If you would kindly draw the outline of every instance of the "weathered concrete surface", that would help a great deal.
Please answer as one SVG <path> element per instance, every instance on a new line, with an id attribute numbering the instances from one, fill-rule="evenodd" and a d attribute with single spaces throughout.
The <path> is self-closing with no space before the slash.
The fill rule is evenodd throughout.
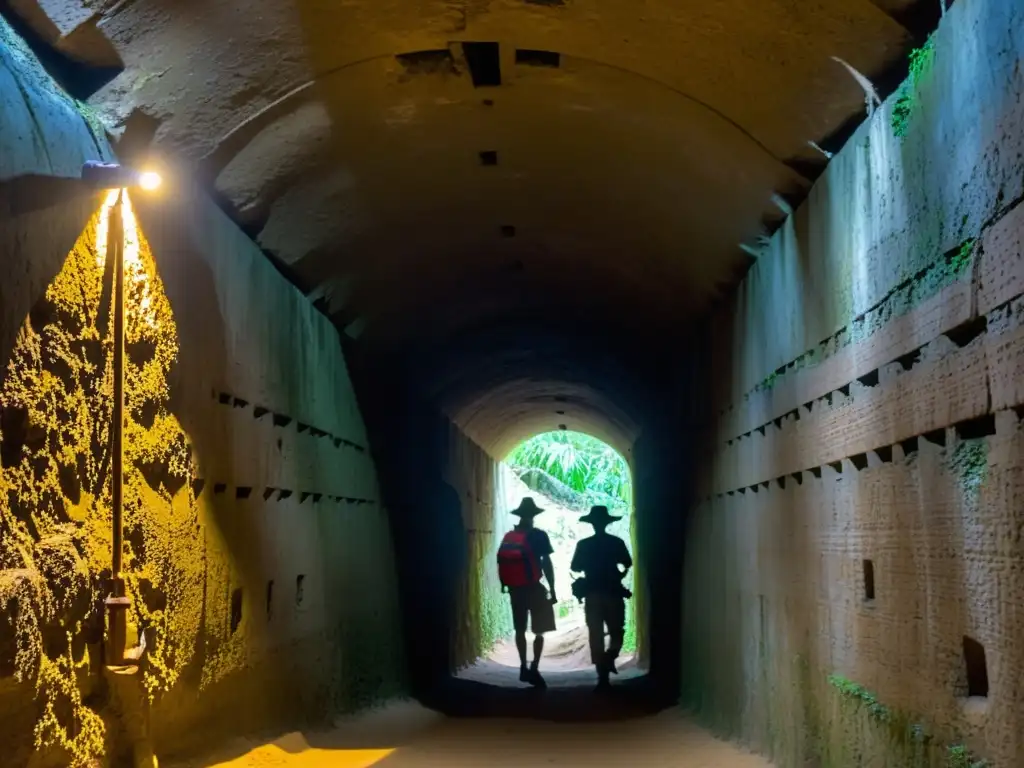
<path id="1" fill-rule="evenodd" d="M 896 18 L 910 5 L 902 0 L 813 4 L 784 0 L 693 5 L 669 1 L 534 2 L 527 0 L 320 3 L 303 0 L 236 1 L 185 10 L 172 0 L 87 4 L 101 15 L 97 27 L 124 60 L 126 70 L 91 100 L 118 133 L 133 114 L 157 122 L 154 153 L 207 176 L 228 199 L 260 245 L 290 265 L 301 284 L 364 344 L 416 350 L 505 321 L 512 325 L 551 316 L 575 330 L 603 326 L 614 313 L 616 367 L 627 371 L 646 361 L 629 339 L 643 336 L 652 346 L 677 347 L 677 332 L 745 269 L 748 257 L 738 248 L 781 217 L 773 193 L 800 198 L 826 160 L 807 144 L 823 141 L 863 110 L 863 93 L 835 56 L 873 77 L 901 59 L 912 39 Z M 557 428 L 556 410 L 566 410 L 571 428 L 605 432 L 622 447 L 638 434 L 607 402 L 629 399 L 622 391 L 594 393 L 590 369 L 571 377 L 557 371 L 504 382 L 515 396 L 486 398 L 486 386 L 466 387 L 465 399 L 444 401 L 444 411 L 492 454 L 536 430 Z M 497 43 L 501 86 L 475 86 L 465 42 Z M 485 379 L 502 378 L 523 349 L 496 333 L 489 346 L 505 353 L 480 358 L 472 367 Z M 561 387 L 574 408 L 553 408 L 545 393 Z M 497 165 L 483 165 L 479 152 L 497 152 Z M 586 369 L 589 361 L 575 353 L 568 365 Z M 544 355 L 541 366 L 556 367 L 560 358 Z"/>
<path id="2" fill-rule="evenodd" d="M 160 196 L 147 201 L 134 194 L 126 220 L 128 307 L 126 558 L 132 629 L 143 627 L 148 644 L 136 691 L 154 695 L 148 712 L 132 715 L 150 723 L 148 736 L 158 756 L 190 751 L 226 734 L 314 721 L 394 695 L 406 685 L 389 518 L 379 499 L 376 474 L 336 331 L 199 190 L 170 182 Z M 1 48 L 4 108 L 0 113 L 4 193 L 2 262 L 15 273 L 0 285 L 0 305 L 4 306 L 3 469 L 0 475 L 0 648 L 0 733 L 5 765 L 83 765 L 96 755 L 123 759 L 131 749 L 101 673 L 102 600 L 109 563 L 110 502 L 104 458 L 110 400 L 103 258 L 110 199 L 82 193 L 73 180 L 85 159 L 110 156 L 28 53 L 5 45 Z M 116 700 L 132 699 L 119 685 Z"/>
<path id="3" fill-rule="evenodd" d="M 895 98 L 860 127 L 843 152 L 838 154 L 791 220 L 773 237 L 766 255 L 750 272 L 731 307 L 724 308 L 715 326 L 720 336 L 714 348 L 722 355 L 737 355 L 718 367 L 729 372 L 729 396 L 734 402 L 774 371 L 813 349 L 820 359 L 842 328 L 850 335 L 875 326 L 887 316 L 919 301 L 929 286 L 918 287 L 916 297 L 906 296 L 906 282 L 972 237 L 1024 195 L 1024 177 L 1019 173 L 1024 140 L 1018 128 L 1024 111 L 1019 97 L 1024 88 L 1018 62 L 1024 43 L 1023 5 L 1016 1 L 974 3 L 947 16 L 934 38 L 934 57 L 917 90 L 906 137 L 896 137 L 890 124 Z M 729 338 L 751 338 L 747 346 L 731 345 Z"/>
<path id="4" fill-rule="evenodd" d="M 701 498 L 687 525 L 684 573 L 684 699 L 706 721 L 793 766 L 813 757 L 846 766 L 857 759 L 895 764 L 923 755 L 926 765 L 947 765 L 947 747 L 961 743 L 994 765 L 1018 765 L 1024 750 L 1024 699 L 1018 682 L 1024 665 L 1019 480 L 1024 459 L 1021 408 L 1022 179 L 1023 3 L 979 2 L 953 5 L 935 36 L 934 63 L 921 79 L 906 137 L 893 136 L 890 101 L 847 145 L 747 278 L 734 302 L 711 323 L 713 372 L 707 398 L 714 404 Z M 982 696 L 964 652 L 965 636 L 984 646 L 988 688 Z M 851 683 L 861 686 L 891 714 L 860 705 Z M 914 723 L 933 739 L 926 745 L 914 739 Z"/>

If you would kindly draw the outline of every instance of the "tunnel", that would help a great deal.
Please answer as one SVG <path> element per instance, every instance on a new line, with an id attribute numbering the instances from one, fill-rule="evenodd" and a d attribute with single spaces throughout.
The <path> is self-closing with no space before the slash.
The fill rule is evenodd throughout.
<path id="1" fill-rule="evenodd" d="M 1024 0 L 732 0 L 701 4 L 679 0 L 251 0 L 0 0 L 0 487 L 0 764 L 14 768 L 303 765 L 581 765 L 1008 768 L 1024 763 L 1024 378 Z M 601 694 L 590 669 L 553 676 L 543 691 L 488 671 L 486 653 L 513 632 L 495 558 L 525 490 L 503 460 L 525 438 L 562 429 L 601 439 L 627 459 L 634 480 L 636 661 Z M 158 189 L 139 188 L 137 170 L 159 175 Z"/>

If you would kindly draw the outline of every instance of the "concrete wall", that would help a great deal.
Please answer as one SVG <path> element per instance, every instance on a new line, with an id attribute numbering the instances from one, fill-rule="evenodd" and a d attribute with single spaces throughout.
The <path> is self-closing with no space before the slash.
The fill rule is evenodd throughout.
<path id="1" fill-rule="evenodd" d="M 5 765 L 77 765 L 102 752 L 113 755 L 127 746 L 124 713 L 134 730 L 148 709 L 137 704 L 151 694 L 150 733 L 158 756 L 187 751 L 239 731 L 299 724 L 396 694 L 405 687 L 397 583 L 388 514 L 379 501 L 376 473 L 336 332 L 198 190 L 173 180 L 158 198 L 132 197 L 127 226 L 128 310 L 125 564 L 133 606 L 131 624 L 145 631 L 148 648 L 140 673 L 113 686 L 101 675 L 102 603 L 109 566 L 110 497 L 106 451 L 110 407 L 109 276 L 104 269 L 105 210 L 102 197 L 83 191 L 74 180 L 84 159 L 110 156 L 109 149 L 0 21 L 0 186 L 3 280 L 2 468 L 0 502 L 0 731 Z M 46 747 L 30 757 L 34 740 Z"/>
<path id="2" fill-rule="evenodd" d="M 511 630 L 511 612 L 497 582 L 495 556 L 502 533 L 510 526 L 507 471 L 433 406 L 411 392 L 407 374 L 401 367 L 362 358 L 358 350 L 352 350 L 353 376 L 372 439 L 371 446 L 380 474 L 383 499 L 391 515 L 398 563 L 405 643 L 410 647 L 408 675 L 416 695 L 431 695 L 440 680 L 473 661 Z"/>
<path id="3" fill-rule="evenodd" d="M 905 137 L 896 136 L 891 122 L 896 94 L 857 132 L 757 263 L 733 302 L 714 319 L 710 387 L 718 415 L 710 426 L 701 497 L 688 522 L 684 575 L 683 699 L 707 722 L 776 756 L 782 766 L 817 756 L 825 765 L 947 763 L 949 746 L 962 743 L 997 766 L 1017 765 L 1024 747 L 1024 585 L 1021 504 L 1024 431 L 1021 424 L 1024 287 L 1024 130 L 1024 83 L 1019 64 L 1024 51 L 1024 2 L 979 0 L 954 4 L 934 37 L 934 56 L 909 94 L 910 115 Z M 971 696 L 964 636 L 983 645 L 987 664 L 988 696 Z M 865 560 L 873 567 L 874 599 L 866 593 Z"/>

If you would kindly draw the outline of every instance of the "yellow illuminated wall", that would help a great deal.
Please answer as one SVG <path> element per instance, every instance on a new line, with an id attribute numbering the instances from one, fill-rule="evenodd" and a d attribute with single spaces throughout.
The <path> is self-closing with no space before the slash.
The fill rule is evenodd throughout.
<path id="1" fill-rule="evenodd" d="M 71 250 L 61 270 L 22 327 L 0 396 L 4 464 L 0 480 L 0 606 L 7 605 L 3 619 L 14 632 L 15 678 L 38 695 L 35 745 L 63 750 L 74 766 L 104 751 L 105 724 L 97 710 L 86 703 L 99 690 L 97 642 L 102 635 L 104 586 L 111 560 L 110 439 L 112 396 L 112 279 L 104 259 L 109 217 L 117 192 L 110 194 Z M 179 352 L 175 321 L 147 244 L 127 200 L 124 208 L 126 301 L 125 576 L 132 603 L 130 634 L 147 627 L 149 645 L 141 679 L 151 696 L 172 687 L 195 653 L 201 629 L 206 562 L 192 482 L 194 471 L 189 440 L 169 408 L 168 374 Z"/>

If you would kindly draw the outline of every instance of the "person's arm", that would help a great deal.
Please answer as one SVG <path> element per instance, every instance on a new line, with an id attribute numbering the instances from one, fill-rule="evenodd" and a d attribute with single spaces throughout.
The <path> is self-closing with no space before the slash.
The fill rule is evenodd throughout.
<path id="1" fill-rule="evenodd" d="M 501 592 L 504 593 L 508 591 L 508 587 L 507 586 L 502 579 L 501 575 L 500 562 L 500 555 L 496 559 L 498 567 L 499 580 L 501 585 Z"/>
<path id="2" fill-rule="evenodd" d="M 623 567 L 621 572 L 624 577 L 627 574 L 633 563 L 632 559 L 624 542 L 620 538 L 620 551 L 618 561 Z"/>
<path id="3" fill-rule="evenodd" d="M 546 544 L 544 553 L 540 559 L 542 572 L 548 584 L 552 602 L 557 602 L 553 564 L 550 556 L 554 550 L 545 532 L 545 540 Z"/>
<path id="4" fill-rule="evenodd" d="M 545 555 L 541 560 L 542 571 L 548 583 L 552 603 L 557 601 L 554 574 L 553 565 L 549 556 Z"/>
<path id="5" fill-rule="evenodd" d="M 584 549 L 582 539 L 581 541 L 577 541 L 569 568 L 572 573 L 582 573 L 585 569 L 585 561 L 583 553 Z"/>

